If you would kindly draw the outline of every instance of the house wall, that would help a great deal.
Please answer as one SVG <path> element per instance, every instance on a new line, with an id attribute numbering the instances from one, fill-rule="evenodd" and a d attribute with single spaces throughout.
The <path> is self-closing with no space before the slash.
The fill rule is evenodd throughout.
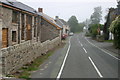
<path id="1" fill-rule="evenodd" d="M 104 31 L 103 29 L 104 33 L 104 39 L 107 40 L 109 39 L 109 32 L 108 27 L 109 29 L 111 22 L 112 24 L 113 19 L 114 21 L 116 17 L 116 9 L 112 8 L 110 8 L 109 11 L 107 18 L 107 20 L 105 24 L 104 25 Z"/>
<path id="2" fill-rule="evenodd" d="M 2 6 L 0 6 L 0 48 L 1 49 L 2 46 L 2 19 L 1 18 Z M 0 78 L 1 76 L 2 78 L 2 65 L 1 67 L 2 63 L 2 58 L 1 60 L 2 55 L 1 51 L 0 49 Z"/>
<path id="3" fill-rule="evenodd" d="M 65 32 L 66 29 L 64 25 L 63 26 L 63 34 L 67 34 Z"/>
<path id="4" fill-rule="evenodd" d="M 120 2 L 119 0 L 117 7 L 117 15 L 120 15 Z"/>
<path id="5" fill-rule="evenodd" d="M 47 40 L 51 40 L 55 38 L 56 37 L 58 37 L 60 33 L 58 29 L 57 31 L 57 28 L 49 23 L 43 19 L 42 18 L 41 24 L 42 22 L 41 29 L 41 42 L 43 42 Z"/>
<path id="6" fill-rule="evenodd" d="M 1 7 L 2 9 L 0 10 L 2 10 L 0 14 L 2 19 L 2 28 L 8 28 L 8 36 L 9 40 L 8 41 L 8 45 L 11 46 L 12 45 L 11 42 L 11 31 L 10 33 L 11 29 L 12 23 L 11 25 L 12 21 L 12 10 L 11 10 L 7 8 Z"/>
<path id="7" fill-rule="evenodd" d="M 27 33 L 27 28 L 26 28 L 28 24 L 26 23 L 27 21 L 26 22 L 27 18 L 26 20 L 26 14 L 24 13 L 23 12 L 24 16 L 24 29 L 25 27 L 24 36 L 24 40 L 21 40 L 21 35 L 22 37 L 21 33 L 22 31 L 21 27 L 22 29 L 21 17 L 22 13 L 21 12 L 17 15 L 20 16 L 18 18 L 18 22 L 16 23 L 12 23 L 12 18 L 13 10 L 7 8 L 1 7 L 0 6 L 1 13 L 0 11 L 1 18 L 4 20 L 0 20 L 2 26 L 1 30 L 3 28 L 8 28 L 8 46 L 10 46 L 22 43 L 26 41 L 27 39 L 27 35 L 26 31 Z M 35 26 L 34 20 L 34 16 L 32 16 L 32 21 L 31 25 L 32 23 L 31 28 L 32 28 L 31 31 L 32 35 L 31 33 L 32 39 L 34 41 L 36 41 L 37 37 L 34 37 L 34 24 Z M 16 42 L 12 42 L 12 31 L 16 31 Z M 0 32 L 1 37 L 2 37 L 2 32 Z M 0 42 L 1 44 L 1 46 L 0 46 L 1 48 L 2 44 L 1 42 L 3 41 Z M 39 33 L 38 37 L 40 35 Z M 3 38 L 0 38 L 1 39 Z"/>
<path id="8" fill-rule="evenodd" d="M 0 19 L 0 49 L 1 49 L 2 45 L 2 19 Z M 1 50 L 0 51 L 0 78 L 2 75 L 2 65 L 1 67 L 2 63 L 2 54 Z"/>
<path id="9" fill-rule="evenodd" d="M 36 40 L 41 42 L 41 34 L 42 36 L 41 31 L 42 31 L 41 22 L 41 17 L 39 16 L 37 16 L 37 17 L 36 21 L 37 19 L 36 26 L 36 34 L 37 38 L 36 36 L 37 39 Z"/>
<path id="10" fill-rule="evenodd" d="M 69 27 L 70 26 L 64 25 L 63 26 L 63 34 L 64 34 L 68 35 L 70 30 Z"/>
<path id="11" fill-rule="evenodd" d="M 2 19 L 0 19 L 0 48 L 1 50 L 1 46 L 2 42 L 1 44 L 2 40 Z"/>
<path id="12" fill-rule="evenodd" d="M 2 12 L 1 14 L 2 10 L 2 6 L 0 6 L 0 48 L 1 50 L 2 40 L 2 20 L 1 16 Z"/>

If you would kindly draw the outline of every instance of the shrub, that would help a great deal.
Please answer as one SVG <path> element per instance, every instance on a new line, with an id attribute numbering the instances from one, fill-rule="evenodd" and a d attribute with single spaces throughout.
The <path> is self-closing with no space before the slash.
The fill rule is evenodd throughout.
<path id="1" fill-rule="evenodd" d="M 120 16 L 118 16 L 111 24 L 109 29 L 114 35 L 114 43 L 115 47 L 120 49 Z"/>
<path id="2" fill-rule="evenodd" d="M 104 36 L 102 35 L 97 35 L 97 41 L 102 42 L 104 41 Z"/>
<path id="3" fill-rule="evenodd" d="M 89 30 L 91 34 L 92 38 L 96 38 L 96 36 L 98 35 L 97 28 L 98 30 L 98 26 L 102 31 L 103 27 L 101 24 L 91 24 Z"/>

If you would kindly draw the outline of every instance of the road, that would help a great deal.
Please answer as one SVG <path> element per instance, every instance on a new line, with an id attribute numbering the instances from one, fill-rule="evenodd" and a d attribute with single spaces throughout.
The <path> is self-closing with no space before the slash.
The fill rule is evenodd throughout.
<path id="1" fill-rule="evenodd" d="M 118 58 L 115 57 L 111 55 L 111 54 L 104 50 L 98 47 L 92 43 L 85 37 L 83 33 L 79 34 L 75 34 L 75 35 L 70 37 L 68 42 L 65 47 L 60 49 L 55 52 L 55 54 L 50 57 L 45 63 L 40 66 L 40 70 L 36 71 L 32 73 L 31 78 L 56 78 L 60 79 L 61 78 L 118 78 Z"/>

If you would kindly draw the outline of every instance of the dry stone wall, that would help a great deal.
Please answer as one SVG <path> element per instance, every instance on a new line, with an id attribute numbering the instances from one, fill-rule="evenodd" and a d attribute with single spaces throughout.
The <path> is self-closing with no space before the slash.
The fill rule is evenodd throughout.
<path id="1" fill-rule="evenodd" d="M 32 41 L 28 41 L 17 45 L 11 46 L 7 48 L 2 49 L 1 52 L 1 56 L 0 58 L 2 62 L 1 64 L 2 64 L 0 67 L 1 70 L 2 68 L 2 74 L 5 75 L 10 74 L 14 72 L 15 72 L 24 65 L 32 61 L 36 58 L 40 56 L 42 55 L 40 54 L 43 54 L 52 49 L 60 44 L 60 38 L 58 37 L 54 39 L 50 41 L 51 40 L 48 40 L 42 43 L 40 42 L 35 42 L 33 43 Z"/>

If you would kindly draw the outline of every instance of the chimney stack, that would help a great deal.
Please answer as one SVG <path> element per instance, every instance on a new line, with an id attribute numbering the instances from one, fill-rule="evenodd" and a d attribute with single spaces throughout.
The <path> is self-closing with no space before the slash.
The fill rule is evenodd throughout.
<path id="1" fill-rule="evenodd" d="M 56 19 L 59 19 L 59 16 L 56 16 Z"/>
<path id="2" fill-rule="evenodd" d="M 38 8 L 38 12 L 43 12 L 43 8 Z"/>

